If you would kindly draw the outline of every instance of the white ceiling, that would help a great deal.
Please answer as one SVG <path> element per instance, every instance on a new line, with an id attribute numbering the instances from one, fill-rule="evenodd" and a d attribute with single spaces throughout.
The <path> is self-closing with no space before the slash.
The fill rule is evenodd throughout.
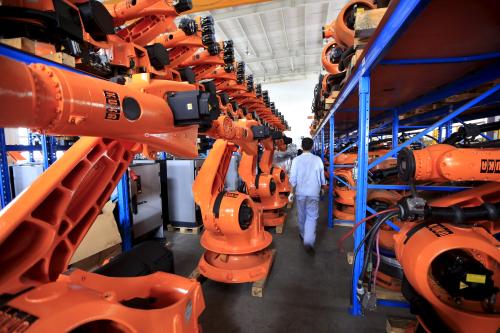
<path id="1" fill-rule="evenodd" d="M 236 59 L 246 63 L 247 74 L 253 73 L 255 82 L 279 82 L 306 78 L 308 74 L 319 73 L 321 66 L 321 54 L 323 43 L 321 31 L 323 25 L 333 20 L 348 0 L 319 1 L 311 0 L 276 0 L 265 3 L 226 8 L 207 12 L 197 13 L 196 15 L 212 15 L 215 21 L 216 33 L 217 40 L 225 40 L 232 39 L 234 43 Z"/>

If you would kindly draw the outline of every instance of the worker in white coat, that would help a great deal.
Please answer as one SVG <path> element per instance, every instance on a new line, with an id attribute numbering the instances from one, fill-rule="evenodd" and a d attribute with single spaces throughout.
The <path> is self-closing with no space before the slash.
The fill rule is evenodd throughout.
<path id="1" fill-rule="evenodd" d="M 323 162 L 321 158 L 311 153 L 314 143 L 311 138 L 304 138 L 302 141 L 302 154 L 293 159 L 291 169 L 290 182 L 294 190 L 292 196 L 294 196 L 297 204 L 298 218 L 300 237 L 303 241 L 305 250 L 310 254 L 315 254 L 314 247 L 316 236 L 316 231 L 317 221 L 319 214 L 318 209 L 321 191 L 326 185 Z"/>

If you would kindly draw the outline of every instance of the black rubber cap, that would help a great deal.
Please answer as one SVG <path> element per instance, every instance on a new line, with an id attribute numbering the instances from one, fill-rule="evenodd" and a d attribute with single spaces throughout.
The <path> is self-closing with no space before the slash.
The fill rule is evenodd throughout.
<path id="1" fill-rule="evenodd" d="M 123 101 L 123 110 L 125 117 L 129 120 L 136 120 L 140 117 L 141 113 L 141 109 L 139 104 L 134 98 L 130 97 L 125 97 Z"/>
<path id="2" fill-rule="evenodd" d="M 238 216 L 238 220 L 241 230 L 245 230 L 249 228 L 252 222 L 253 217 L 253 213 L 252 208 L 248 206 L 246 202 L 244 202 L 240 207 Z"/>
<path id="3" fill-rule="evenodd" d="M 277 187 L 275 182 L 273 178 L 272 180 L 271 178 L 269 186 L 270 190 L 270 193 L 273 194 L 277 191 L 276 190 Z"/>
<path id="4" fill-rule="evenodd" d="M 416 166 L 416 162 L 412 151 L 404 147 L 398 154 L 397 162 L 398 168 L 398 175 L 399 179 L 405 182 L 409 181 L 415 177 Z"/>
<path id="5" fill-rule="evenodd" d="M 174 8 L 177 13 L 181 13 L 192 9 L 193 8 L 192 1 L 190 0 L 175 0 L 173 4 Z"/>

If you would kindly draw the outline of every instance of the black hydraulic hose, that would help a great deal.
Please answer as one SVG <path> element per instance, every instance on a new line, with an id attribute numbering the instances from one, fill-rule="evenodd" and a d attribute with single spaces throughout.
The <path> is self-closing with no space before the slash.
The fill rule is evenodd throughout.
<path id="1" fill-rule="evenodd" d="M 500 148 L 500 140 L 490 140 L 492 141 L 487 141 L 474 143 L 468 144 L 460 145 L 457 147 L 466 148 Z"/>
<path id="2" fill-rule="evenodd" d="M 368 232 L 366 232 L 365 236 L 359 244 L 357 248 L 355 249 L 353 257 L 352 273 L 352 277 L 354 280 L 354 270 L 356 265 L 356 261 L 357 255 L 362 247 L 372 234 L 376 234 L 375 230 L 376 230 L 386 221 L 394 216 L 395 216 L 399 213 L 396 211 L 388 213 L 388 214 L 383 216 L 380 220 L 376 222 Z M 364 274 L 365 270 L 364 268 L 358 278 L 362 281 Z M 364 250 L 368 255 L 370 249 L 367 247 L 368 248 Z M 357 281 L 358 287 L 362 287 L 362 283 L 361 281 L 361 286 L 358 280 L 358 283 Z M 351 284 L 351 295 L 352 293 L 352 282 Z M 365 266 L 365 264 L 363 261 L 363 266 Z M 351 306 L 352 304 L 352 298 L 351 301 Z M 366 257 L 365 255 L 365 261 L 366 259 L 367 255 Z"/>
<path id="3" fill-rule="evenodd" d="M 391 212 L 385 215 L 381 216 L 379 220 L 377 220 L 370 230 L 371 231 L 370 236 L 367 243 L 366 249 L 365 251 L 367 255 L 364 256 L 363 266 L 360 277 L 364 277 L 366 273 L 368 267 L 368 263 L 372 261 L 372 257 L 373 253 L 372 249 L 374 246 L 378 231 L 383 224 L 390 219 L 399 214 L 396 210 L 395 212 Z M 368 280 L 368 291 L 372 290 L 371 282 L 372 284 L 372 277 L 370 272 L 370 276 Z"/>
<path id="4" fill-rule="evenodd" d="M 488 123 L 482 125 L 470 124 L 466 124 L 458 129 L 458 131 L 449 136 L 443 143 L 447 144 L 454 145 L 465 139 L 470 138 L 468 139 L 473 139 L 482 133 L 496 130 L 500 129 L 500 121 L 496 122 Z"/>
<path id="5" fill-rule="evenodd" d="M 494 221 L 500 219 L 500 203 L 485 203 L 476 207 L 467 207 L 463 208 L 458 206 L 442 207 L 437 207 L 427 206 L 425 210 L 425 215 L 426 219 L 436 220 L 449 222 L 457 224 L 471 223 L 484 220 L 489 220 Z"/>
<path id="6" fill-rule="evenodd" d="M 482 133 L 487 132 L 498 130 L 500 129 L 500 121 L 496 121 L 498 122 L 493 122 L 480 125 L 479 127 Z"/>
<path id="7" fill-rule="evenodd" d="M 370 177 L 372 181 L 377 182 L 378 182 L 385 178 L 394 176 L 398 175 L 399 170 L 398 166 L 386 169 L 380 169 L 372 171 Z"/>

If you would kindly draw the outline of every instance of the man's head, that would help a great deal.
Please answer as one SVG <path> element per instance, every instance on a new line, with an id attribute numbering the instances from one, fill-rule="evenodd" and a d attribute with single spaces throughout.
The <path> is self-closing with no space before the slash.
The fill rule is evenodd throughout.
<path id="1" fill-rule="evenodd" d="M 311 151 L 314 144 L 314 142 L 311 138 L 307 137 L 302 139 L 302 143 L 301 144 L 303 151 L 307 151 L 307 152 Z"/>

